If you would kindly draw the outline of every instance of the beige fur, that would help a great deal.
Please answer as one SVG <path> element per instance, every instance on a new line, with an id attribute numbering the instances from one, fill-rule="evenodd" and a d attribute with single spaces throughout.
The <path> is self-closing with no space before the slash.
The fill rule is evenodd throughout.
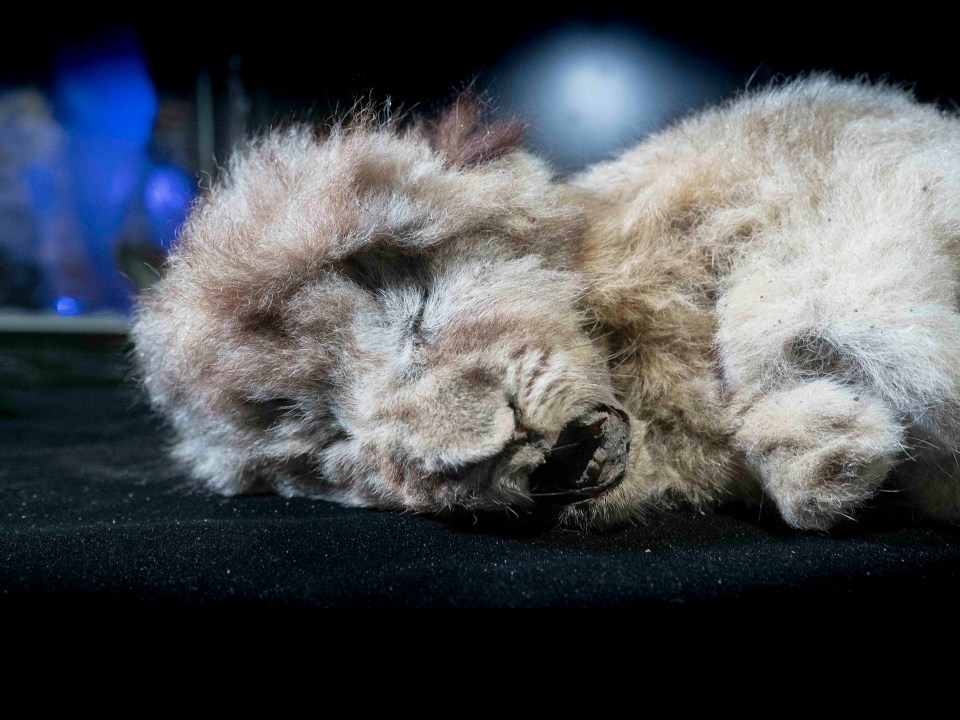
<path id="1" fill-rule="evenodd" d="M 761 489 L 793 526 L 822 529 L 856 513 L 907 456 L 913 462 L 895 479 L 929 515 L 960 515 L 960 483 L 953 458 L 960 432 L 960 320 L 957 305 L 957 238 L 960 231 L 960 122 L 894 88 L 815 77 L 748 95 L 689 119 L 567 183 L 554 182 L 544 164 L 517 149 L 504 126 L 483 126 L 471 106 L 462 102 L 436 124 L 403 129 L 368 119 L 320 137 L 301 127 L 269 135 L 235 156 L 226 179 L 205 196 L 187 224 L 162 283 L 141 301 L 135 336 L 146 388 L 177 432 L 176 453 L 207 486 L 225 493 L 267 490 L 324 497 L 352 504 L 428 512 L 496 510 L 525 513 L 541 506 L 530 473 L 561 454 L 570 428 L 599 428 L 621 403 L 630 413 L 631 440 L 624 479 L 594 499 L 566 506 L 561 518 L 572 525 L 605 527 L 637 517 L 648 505 L 703 504 Z M 604 438 L 590 463 L 613 463 Z"/>

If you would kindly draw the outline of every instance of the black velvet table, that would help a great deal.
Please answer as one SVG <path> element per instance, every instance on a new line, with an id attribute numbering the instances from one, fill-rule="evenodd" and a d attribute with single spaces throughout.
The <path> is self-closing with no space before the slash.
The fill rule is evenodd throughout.
<path id="1" fill-rule="evenodd" d="M 450 527 L 427 518 L 343 508 L 323 502 L 263 496 L 225 499 L 194 491 L 164 456 L 165 431 L 127 379 L 123 338 L 5 335 L 0 344 L 0 604 L 24 606 L 163 604 L 167 605 L 292 606 L 626 606 L 660 604 L 731 606 L 807 603 L 856 605 L 955 604 L 960 586 L 960 528 L 913 522 L 910 508 L 885 499 L 861 520 L 828 536 L 789 531 L 773 517 L 749 508 L 727 508 L 711 515 L 692 511 L 653 513 L 637 526 L 607 535 L 590 535 L 558 530 L 516 533 L 465 526 Z"/>

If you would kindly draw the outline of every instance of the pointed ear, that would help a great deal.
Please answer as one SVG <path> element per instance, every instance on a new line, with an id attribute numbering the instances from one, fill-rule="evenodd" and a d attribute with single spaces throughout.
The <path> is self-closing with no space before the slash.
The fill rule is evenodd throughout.
<path id="1" fill-rule="evenodd" d="M 524 130 L 523 123 L 515 119 L 490 120 L 489 109 L 481 98 L 470 92 L 461 96 L 435 120 L 419 120 L 414 127 L 414 131 L 422 135 L 436 152 L 442 156 L 450 166 L 464 169 L 474 167 L 496 159 L 520 147 L 522 143 Z"/>

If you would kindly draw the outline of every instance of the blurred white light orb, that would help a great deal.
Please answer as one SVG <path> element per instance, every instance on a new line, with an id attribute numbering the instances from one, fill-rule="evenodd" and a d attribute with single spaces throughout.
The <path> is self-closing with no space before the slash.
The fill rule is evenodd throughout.
<path id="1" fill-rule="evenodd" d="M 716 100 L 733 86 L 730 74 L 720 65 L 657 37 L 628 28 L 575 26 L 553 31 L 511 54 L 503 63 L 489 87 L 503 110 L 518 114 L 529 122 L 528 140 L 534 149 L 549 156 L 560 169 L 570 171 L 610 156 L 688 110 Z"/>
<path id="2" fill-rule="evenodd" d="M 568 112 L 577 114 L 580 121 L 592 127 L 612 128 L 623 121 L 630 111 L 631 79 L 623 66 L 605 59 L 594 58 L 585 60 L 569 68 L 561 79 L 560 101 Z"/>

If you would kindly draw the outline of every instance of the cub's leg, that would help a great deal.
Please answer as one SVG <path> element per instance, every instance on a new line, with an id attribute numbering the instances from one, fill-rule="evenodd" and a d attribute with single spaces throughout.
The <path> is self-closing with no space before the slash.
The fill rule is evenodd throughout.
<path id="1" fill-rule="evenodd" d="M 786 520 L 797 527 L 826 528 L 867 501 L 885 479 L 906 443 L 911 453 L 952 452 L 960 435 L 960 317 L 955 308 L 954 259 L 926 247 L 913 254 L 897 243 L 861 244 L 856 253 L 836 242 L 813 244 L 804 253 L 790 252 L 753 258 L 732 273 L 718 304 L 718 341 L 725 380 L 741 422 L 735 440 L 768 495 L 776 502 Z M 941 512 L 943 503 L 956 505 L 960 493 L 942 492 L 936 484 L 949 481 L 937 475 L 924 480 L 920 501 Z"/>
<path id="2" fill-rule="evenodd" d="M 799 383 L 788 389 L 777 390 L 762 396 L 743 414 L 735 440 L 745 457 L 747 466 L 761 482 L 764 492 L 774 500 L 785 520 L 794 527 L 826 530 L 837 520 L 850 517 L 877 489 L 888 475 L 902 448 L 903 428 L 888 406 L 863 388 L 851 387 L 828 377 Z"/>

